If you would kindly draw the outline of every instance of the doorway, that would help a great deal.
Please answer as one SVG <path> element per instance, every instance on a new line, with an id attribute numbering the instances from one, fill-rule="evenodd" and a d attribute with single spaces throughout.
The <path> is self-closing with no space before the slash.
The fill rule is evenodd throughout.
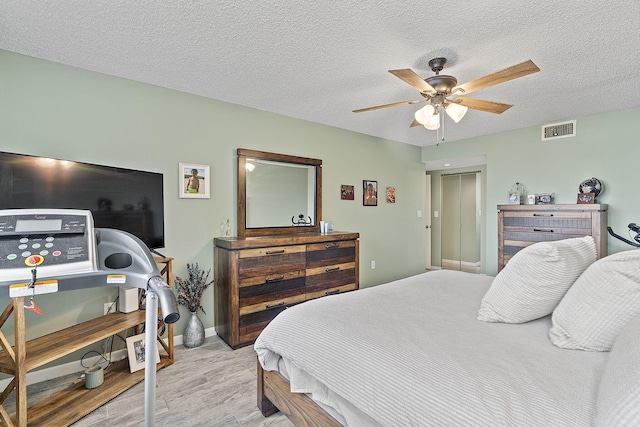
<path id="1" fill-rule="evenodd" d="M 458 270 L 473 273 L 480 273 L 480 259 L 481 255 L 480 244 L 481 225 L 479 216 L 481 203 L 481 180 L 479 171 L 449 174 L 443 174 L 441 181 L 441 265 L 443 269 Z"/>

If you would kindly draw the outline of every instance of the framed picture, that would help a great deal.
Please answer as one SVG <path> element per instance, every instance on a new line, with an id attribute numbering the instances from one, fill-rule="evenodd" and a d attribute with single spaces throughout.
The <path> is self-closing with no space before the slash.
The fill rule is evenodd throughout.
<path id="1" fill-rule="evenodd" d="M 377 206 L 377 194 L 378 190 L 377 185 L 377 181 L 367 180 L 363 180 L 363 206 Z"/>
<path id="2" fill-rule="evenodd" d="M 179 184 L 180 198 L 210 198 L 210 166 L 197 164 L 179 163 Z"/>
<path id="3" fill-rule="evenodd" d="M 341 185 L 341 200 L 354 200 L 354 186 L 352 185 Z"/>
<path id="4" fill-rule="evenodd" d="M 579 193 L 577 199 L 577 204 L 593 204 L 595 201 L 595 193 Z"/>
<path id="5" fill-rule="evenodd" d="M 512 192 L 509 192 L 509 198 L 508 203 L 511 204 L 520 204 L 520 193 L 514 191 L 510 191 Z"/>
<path id="6" fill-rule="evenodd" d="M 387 187 L 386 190 L 386 199 L 387 203 L 395 203 L 396 198 L 395 193 L 395 187 Z"/>
<path id="7" fill-rule="evenodd" d="M 130 371 L 132 373 L 145 368 L 146 349 L 145 351 L 145 333 L 144 333 L 126 338 L 127 347 Z M 156 345 L 156 364 L 160 362 L 160 354 Z"/>

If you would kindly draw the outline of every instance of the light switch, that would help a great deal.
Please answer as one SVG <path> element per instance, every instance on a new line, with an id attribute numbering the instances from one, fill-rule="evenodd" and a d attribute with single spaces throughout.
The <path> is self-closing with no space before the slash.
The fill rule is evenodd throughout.
<path id="1" fill-rule="evenodd" d="M 417 210 L 417 218 L 421 218 L 422 216 L 422 212 L 421 210 Z"/>
<path id="2" fill-rule="evenodd" d="M 433 217 L 434 216 L 436 218 L 438 218 L 439 214 L 439 211 L 434 211 Z"/>

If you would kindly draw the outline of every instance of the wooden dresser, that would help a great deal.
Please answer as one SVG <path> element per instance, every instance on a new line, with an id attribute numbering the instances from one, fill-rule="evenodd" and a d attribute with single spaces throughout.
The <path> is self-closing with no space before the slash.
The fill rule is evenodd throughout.
<path id="1" fill-rule="evenodd" d="M 214 238 L 215 282 L 214 286 L 215 328 L 218 335 L 233 349 L 253 343 L 264 327 L 279 313 L 288 307 L 307 300 L 357 289 L 359 285 L 359 233 L 335 232 L 327 234 L 308 233 L 238 238 Z"/>
<path id="2" fill-rule="evenodd" d="M 512 256 L 523 248 L 537 242 L 558 240 L 576 237 L 591 236 L 595 239 L 598 258 L 608 255 L 607 221 L 608 205 L 604 204 L 584 204 L 558 205 L 498 205 L 498 271 L 501 271 Z"/>

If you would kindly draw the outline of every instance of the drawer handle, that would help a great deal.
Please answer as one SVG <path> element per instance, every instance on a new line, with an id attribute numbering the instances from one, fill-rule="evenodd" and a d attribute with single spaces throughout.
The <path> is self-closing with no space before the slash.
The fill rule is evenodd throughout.
<path id="1" fill-rule="evenodd" d="M 335 289 L 337 290 L 327 291 L 325 292 L 325 296 L 332 295 L 340 293 L 340 289 Z"/>
<path id="2" fill-rule="evenodd" d="M 331 272 L 340 270 L 340 269 L 339 265 L 338 267 L 328 268 L 325 269 L 325 272 Z"/>
<path id="3" fill-rule="evenodd" d="M 327 249 L 333 248 L 337 248 L 341 245 L 339 243 L 335 242 L 325 245 L 326 250 Z"/>
<path id="4" fill-rule="evenodd" d="M 533 231 L 536 232 L 548 232 L 552 233 L 555 231 L 552 229 L 538 229 L 534 228 Z"/>
<path id="5" fill-rule="evenodd" d="M 534 213 L 533 216 L 546 217 L 552 217 L 555 215 L 553 214 L 546 214 L 538 213 Z"/>
<path id="6" fill-rule="evenodd" d="M 279 307 L 284 305 L 285 303 L 285 301 L 281 301 L 281 302 L 274 304 L 269 305 L 269 304 L 266 305 L 266 309 L 269 309 Z"/>
<path id="7" fill-rule="evenodd" d="M 280 250 L 266 251 L 266 255 L 282 254 L 285 253 L 285 250 L 283 249 Z"/>
<path id="8" fill-rule="evenodd" d="M 271 283 L 281 281 L 284 279 L 284 275 L 282 275 L 278 277 L 269 278 L 271 277 L 266 277 L 265 279 L 265 283 Z"/>

